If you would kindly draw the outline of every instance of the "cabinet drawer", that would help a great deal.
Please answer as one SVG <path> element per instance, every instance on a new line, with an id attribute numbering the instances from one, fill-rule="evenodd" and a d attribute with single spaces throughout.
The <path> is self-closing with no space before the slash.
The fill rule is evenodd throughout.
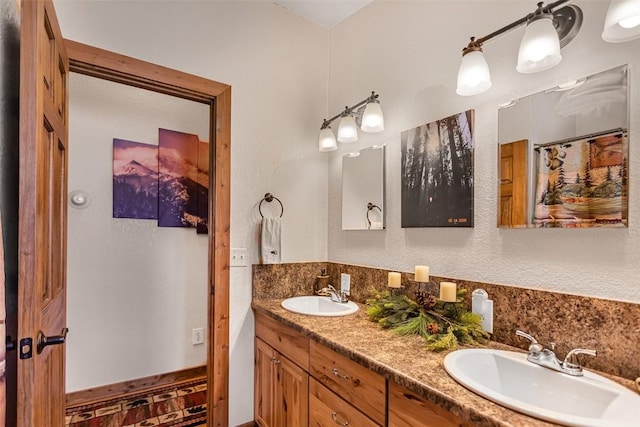
<path id="1" fill-rule="evenodd" d="M 380 426 L 373 421 L 314 379 L 312 377 L 309 382 L 309 425 L 316 427 L 336 427 L 336 425 L 343 426 L 372 427 Z"/>
<path id="2" fill-rule="evenodd" d="M 327 387 L 332 390 L 339 396 L 357 408 L 381 426 L 385 423 L 386 396 L 385 391 L 385 379 L 381 376 L 347 358 L 312 340 L 310 344 L 310 374 Z"/>
<path id="3" fill-rule="evenodd" d="M 397 384 L 389 381 L 389 412 L 388 427 L 473 427 L 473 425 L 463 420 L 456 415 Z"/>
<path id="4" fill-rule="evenodd" d="M 256 321 L 255 326 L 255 335 L 260 338 L 276 350 L 307 371 L 309 368 L 309 339 L 298 332 L 267 316 L 256 312 L 255 317 Z"/>

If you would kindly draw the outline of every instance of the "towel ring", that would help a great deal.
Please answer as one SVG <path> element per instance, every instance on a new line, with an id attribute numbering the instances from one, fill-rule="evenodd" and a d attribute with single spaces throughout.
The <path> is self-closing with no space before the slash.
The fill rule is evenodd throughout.
<path id="1" fill-rule="evenodd" d="M 261 206 L 264 201 L 265 203 L 265 201 L 269 203 L 273 201 L 275 199 L 279 203 L 281 208 L 281 212 L 280 217 L 284 216 L 283 215 L 284 210 L 282 202 L 276 197 L 274 196 L 270 193 L 266 193 L 264 197 L 260 202 L 258 208 L 259 208 L 259 212 L 262 218 L 264 218 L 264 216 L 261 210 Z"/>
<path id="2" fill-rule="evenodd" d="M 377 208 L 380 212 L 381 213 L 382 213 L 381 208 L 378 206 L 370 202 L 367 205 L 367 214 L 366 214 L 368 225 L 369 230 L 371 226 L 371 221 L 369 217 L 369 215 L 370 211 Z"/>

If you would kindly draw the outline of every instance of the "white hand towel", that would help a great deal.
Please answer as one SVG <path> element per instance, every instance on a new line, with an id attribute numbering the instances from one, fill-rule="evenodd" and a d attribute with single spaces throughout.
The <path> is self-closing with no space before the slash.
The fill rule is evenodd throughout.
<path id="1" fill-rule="evenodd" d="M 281 221 L 279 217 L 271 217 L 269 218 L 263 218 L 261 226 L 261 255 L 264 264 L 276 264 L 281 262 Z"/>

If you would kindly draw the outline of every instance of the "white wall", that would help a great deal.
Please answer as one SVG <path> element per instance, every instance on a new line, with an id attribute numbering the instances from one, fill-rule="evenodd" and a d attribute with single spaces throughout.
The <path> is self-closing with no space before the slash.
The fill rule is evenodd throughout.
<path id="1" fill-rule="evenodd" d="M 376 1 L 330 31 L 330 111 L 333 115 L 347 105 L 363 98 L 373 89 L 379 94 L 385 117 L 385 131 L 381 134 L 361 134 L 360 146 L 387 143 L 387 230 L 383 233 L 340 231 L 340 158 L 344 151 L 354 151 L 353 145 L 330 154 L 329 189 L 329 257 L 331 261 L 373 266 L 410 272 L 417 263 L 430 265 L 431 274 L 636 302 L 640 302 L 640 200 L 635 196 L 640 174 L 637 168 L 630 168 L 629 227 L 624 229 L 540 229 L 513 230 L 496 228 L 497 194 L 497 104 L 540 91 L 571 79 L 589 75 L 627 63 L 631 65 L 630 166 L 640 161 L 640 73 L 640 40 L 619 44 L 606 43 L 600 39 L 604 17 L 609 1 L 574 1 L 584 12 L 583 27 L 576 39 L 562 50 L 563 60 L 558 67 L 536 74 L 520 74 L 515 71 L 517 51 L 524 28 L 511 32 L 485 44 L 484 52 L 492 73 L 493 89 L 476 97 L 460 97 L 455 94 L 456 77 L 462 50 L 471 36 L 481 37 L 529 13 L 536 5 L 517 1 Z M 401 229 L 400 224 L 400 132 L 462 111 L 475 108 L 475 227 L 471 229 L 419 228 Z"/>
<path id="2" fill-rule="evenodd" d="M 270 2 L 249 1 L 207 2 L 153 2 L 75 1 L 57 0 L 55 5 L 64 37 L 226 83 L 232 85 L 231 212 L 231 247 L 249 247 L 251 262 L 257 262 L 257 204 L 268 191 L 283 201 L 285 210 L 283 218 L 283 260 L 287 262 L 327 260 L 327 161 L 325 155 L 317 151 L 317 136 L 322 118 L 327 116 L 327 30 L 292 14 Z M 232 268 L 231 273 L 230 359 L 230 425 L 238 425 L 253 419 L 253 403 L 247 391 L 253 389 L 253 316 L 250 308 L 251 294 L 251 268 Z"/>
<path id="3" fill-rule="evenodd" d="M 196 234 L 196 229 L 158 227 L 157 220 L 112 218 L 113 138 L 158 145 L 158 128 L 164 128 L 198 135 L 201 141 L 209 140 L 209 106 L 108 81 L 72 73 L 69 80 L 70 111 L 69 190 L 84 190 L 90 195 L 91 203 L 85 209 L 68 208 L 68 268 L 67 285 L 68 297 L 67 324 L 70 329 L 66 355 L 66 388 L 68 392 L 174 371 L 206 363 L 206 345 L 192 345 L 192 329 L 207 326 L 207 281 L 208 257 L 207 234 Z"/>

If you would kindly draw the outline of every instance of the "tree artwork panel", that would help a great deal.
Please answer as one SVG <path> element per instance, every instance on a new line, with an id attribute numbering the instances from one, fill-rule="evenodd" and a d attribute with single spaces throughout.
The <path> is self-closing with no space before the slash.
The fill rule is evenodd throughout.
<path id="1" fill-rule="evenodd" d="M 473 163 L 474 138 L 473 131 L 474 109 L 402 132 L 401 137 L 401 224 L 402 228 L 413 227 L 473 227 L 474 190 Z"/>
<path id="2" fill-rule="evenodd" d="M 537 157 L 537 171 L 535 201 L 534 224 L 540 228 L 560 227 L 567 228 L 606 227 L 626 226 L 628 207 L 628 169 L 627 164 L 628 154 L 627 131 L 622 129 L 603 132 L 597 136 L 583 137 L 574 140 L 540 145 L 534 147 Z"/>
<path id="3" fill-rule="evenodd" d="M 158 166 L 158 225 L 162 227 L 196 227 L 201 223 L 206 223 L 207 214 L 199 208 L 198 195 L 208 194 L 208 172 L 206 173 L 198 167 L 198 155 L 200 142 L 198 136 L 182 132 L 164 129 L 159 129 Z"/>
<path id="4" fill-rule="evenodd" d="M 113 218 L 158 219 L 158 161 L 157 157 L 158 147 L 154 145 L 114 138 L 113 143 Z"/>

